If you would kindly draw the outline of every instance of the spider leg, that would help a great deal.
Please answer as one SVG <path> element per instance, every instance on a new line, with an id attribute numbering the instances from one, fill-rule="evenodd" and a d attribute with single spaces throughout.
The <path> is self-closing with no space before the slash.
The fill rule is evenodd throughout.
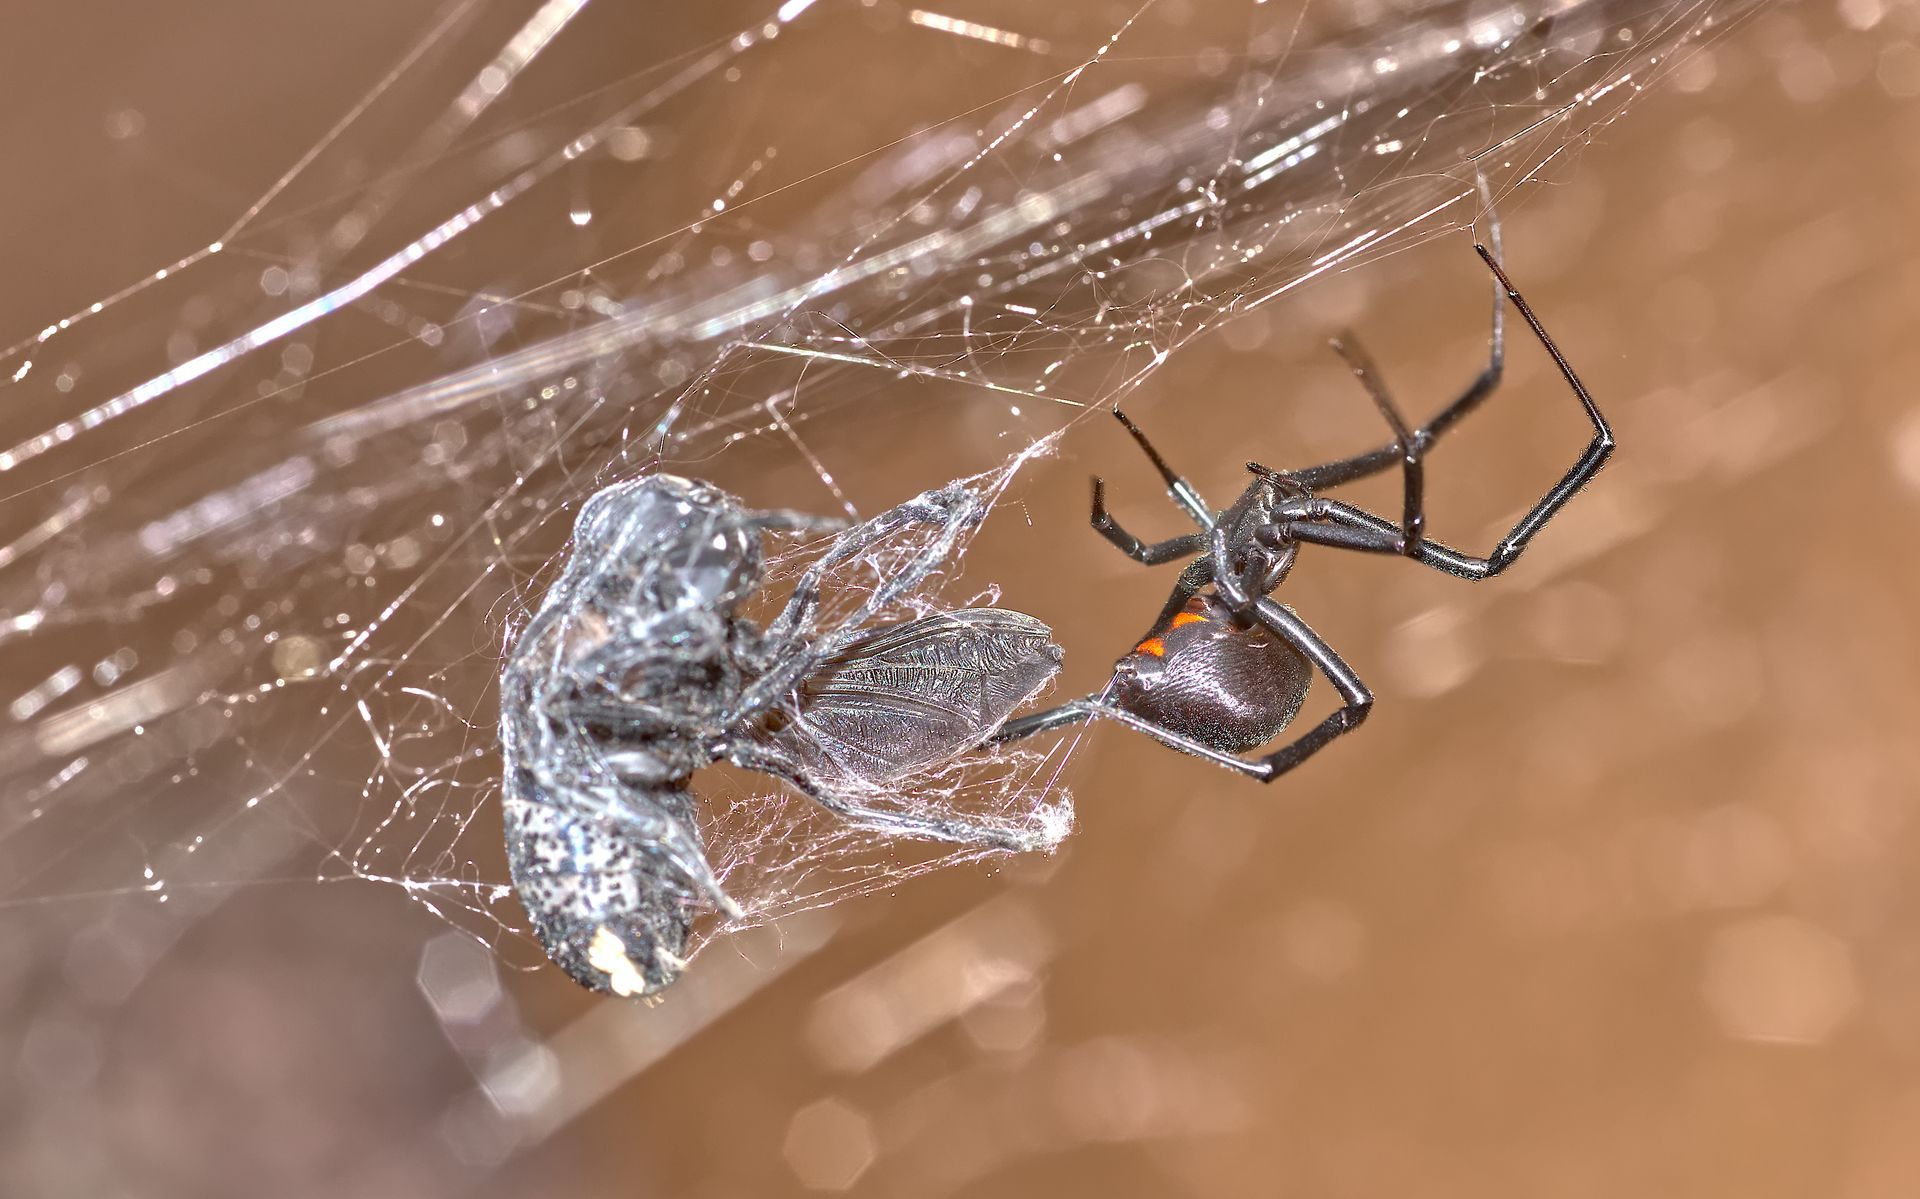
<path id="1" fill-rule="evenodd" d="M 1150 736 L 1174 748 L 1205 759 L 1223 767 L 1259 777 L 1259 767 L 1232 755 L 1215 749 L 1109 703 L 1096 693 L 1005 724 L 988 740 L 987 744 L 1004 744 L 1085 722 L 1095 717 L 1103 717 Z"/>
<path id="2" fill-rule="evenodd" d="M 1342 697 L 1343 706 L 1304 734 L 1269 755 L 1251 761 L 1217 749 L 1106 702 L 1098 693 L 1003 725 L 989 743 L 1004 743 L 1075 724 L 1099 715 L 1151 736 L 1167 745 L 1267 783 L 1294 768 L 1340 735 L 1362 724 L 1374 700 L 1369 689 L 1331 647 L 1298 616 L 1265 597 L 1249 605 L 1250 617 L 1292 645 L 1327 677 Z"/>
<path id="3" fill-rule="evenodd" d="M 1326 642 L 1297 615 L 1264 596 L 1255 602 L 1252 613 L 1258 622 L 1288 642 L 1323 673 L 1342 698 L 1343 706 L 1301 737 L 1260 759 L 1255 776 L 1268 783 L 1301 763 L 1337 737 L 1359 726 L 1369 714 L 1374 697 L 1364 683 Z"/>
<path id="4" fill-rule="evenodd" d="M 1103 704 L 1098 695 L 1091 695 L 1044 711 L 1006 722 L 987 740 L 988 744 L 1006 743 L 1084 721 L 1095 715 L 1107 715 L 1125 722 L 1139 718 L 1115 715 L 1119 711 Z M 1190 563 L 1177 579 L 1161 612 L 1150 628 L 1159 629 L 1168 624 L 1190 599 L 1214 579 L 1213 557 L 1203 555 Z"/>
<path id="5" fill-rule="evenodd" d="M 1192 485 L 1174 472 L 1143 433 L 1117 406 L 1111 411 L 1147 456 L 1165 483 L 1172 498 L 1202 530 L 1210 528 L 1214 521 L 1213 513 L 1204 499 Z"/>
<path id="6" fill-rule="evenodd" d="M 1497 277 L 1494 281 L 1487 364 L 1468 386 L 1422 427 L 1403 437 L 1396 426 L 1396 443 L 1345 459 L 1287 473 L 1309 490 L 1318 490 L 1339 485 L 1376 474 L 1404 460 L 1407 452 L 1422 456 L 1448 430 L 1473 411 L 1497 389 L 1503 377 L 1505 341 L 1504 332 L 1505 288 Z M 1489 240 L 1495 260 L 1501 256 L 1501 227 L 1482 176 L 1479 183 L 1489 225 Z M 1371 384 L 1368 391 L 1380 400 Z"/>
<path id="7" fill-rule="evenodd" d="M 986 744 L 1003 744 L 1023 739 L 1027 737 L 1084 722 L 1096 715 L 1110 715 L 1115 711 L 1101 703 L 1098 695 L 1092 695 L 1014 720 L 1007 721 L 987 739 Z"/>
<path id="8" fill-rule="evenodd" d="M 1395 525 L 1372 513 L 1338 501 L 1321 501 L 1315 518 L 1290 524 L 1288 535 L 1296 541 L 1362 551 L 1401 554 L 1401 532 Z M 1565 485 L 1564 480 L 1485 557 L 1478 557 L 1430 539 L 1421 541 L 1409 558 L 1466 580 L 1488 579 L 1504 570 L 1517 556 L 1545 518 L 1538 515 L 1543 507 L 1557 508 L 1565 499 L 1556 497 Z"/>
<path id="9" fill-rule="evenodd" d="M 1476 247 L 1506 293 L 1557 366 L 1594 427 L 1594 435 L 1579 460 L 1524 515 L 1486 557 L 1478 557 L 1427 539 L 1402 548 L 1403 531 L 1377 516 L 1349 504 L 1317 498 L 1283 505 L 1282 516 L 1298 516 L 1288 527 L 1290 535 L 1299 541 L 1381 552 L 1404 552 L 1418 561 L 1463 578 L 1480 579 L 1498 574 L 1514 561 L 1543 526 L 1604 466 L 1615 445 L 1610 426 L 1580 379 L 1519 292 L 1515 289 L 1490 252 L 1484 247 Z"/>
<path id="10" fill-rule="evenodd" d="M 1399 452 L 1403 475 L 1404 493 L 1399 552 L 1411 556 L 1421 541 L 1424 525 L 1424 485 L 1423 460 L 1424 446 L 1416 440 L 1379 376 L 1377 367 L 1361 345 L 1349 335 L 1345 339 L 1337 337 L 1330 342 L 1333 348 L 1348 364 L 1353 374 L 1372 399 L 1395 437 L 1394 449 Z"/>
<path id="11" fill-rule="evenodd" d="M 1149 545 L 1125 530 L 1110 515 L 1105 505 L 1103 480 L 1093 478 L 1091 523 L 1094 529 L 1129 557 L 1145 565 L 1158 565 L 1197 552 L 1205 543 L 1204 535 L 1197 533 L 1180 536 Z"/>
<path id="12" fill-rule="evenodd" d="M 1043 847 L 1047 840 L 1041 835 L 1009 826 L 972 821 L 957 817 L 918 815 L 872 805 L 843 790 L 827 785 L 786 754 L 772 747 L 738 741 L 729 743 L 726 756 L 732 764 L 785 780 L 813 801 L 853 825 L 883 833 L 957 844 L 971 844 L 1021 852 Z"/>

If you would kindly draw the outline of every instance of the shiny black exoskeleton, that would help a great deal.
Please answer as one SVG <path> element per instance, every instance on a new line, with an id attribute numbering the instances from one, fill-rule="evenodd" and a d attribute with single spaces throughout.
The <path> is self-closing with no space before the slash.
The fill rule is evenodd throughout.
<path id="1" fill-rule="evenodd" d="M 1290 724 L 1304 703 L 1311 679 L 1311 666 L 1297 649 L 1259 624 L 1245 625 L 1235 620 L 1232 610 L 1214 594 L 1196 596 L 1162 622 L 1116 666 L 1105 696 L 1107 703 L 1195 741 L 1228 752 L 1244 752 L 1270 742 Z"/>
<path id="2" fill-rule="evenodd" d="M 1195 554 L 1146 637 L 1119 663 L 1105 690 L 1007 724 L 992 740 L 1011 741 L 1099 716 L 1119 721 L 1171 746 L 1265 781 L 1272 781 L 1366 718 L 1373 695 L 1336 652 L 1293 612 L 1267 597 L 1287 578 L 1303 543 L 1400 555 L 1466 579 L 1485 579 L 1505 569 L 1560 508 L 1599 471 L 1614 447 L 1610 428 L 1586 389 L 1487 248 L 1475 247 L 1496 279 L 1488 365 L 1464 391 L 1421 429 L 1409 429 L 1362 351 L 1338 340 L 1335 344 L 1391 429 L 1393 442 L 1365 454 L 1300 470 L 1280 472 L 1249 462 L 1254 479 L 1231 507 L 1215 512 L 1186 480 L 1175 474 L 1137 427 L 1116 409 L 1115 413 L 1164 479 L 1172 498 L 1201 531 L 1148 545 L 1126 531 L 1107 513 L 1101 479 L 1093 481 L 1092 525 L 1108 540 L 1138 563 L 1157 565 Z M 1484 558 L 1463 553 L 1424 537 L 1423 457 L 1441 435 L 1495 391 L 1503 371 L 1503 301 L 1511 301 L 1554 361 L 1593 425 L 1594 435 L 1583 455 Z M 1399 524 L 1316 493 L 1397 467 L 1404 477 L 1404 503 Z M 1303 704 L 1312 666 L 1328 676 L 1343 704 L 1308 732 L 1262 758 L 1239 758 L 1287 729 Z"/>

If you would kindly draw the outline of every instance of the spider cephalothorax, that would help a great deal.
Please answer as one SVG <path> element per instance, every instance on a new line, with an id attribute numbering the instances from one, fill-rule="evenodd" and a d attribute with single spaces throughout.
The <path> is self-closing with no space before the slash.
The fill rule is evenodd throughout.
<path id="1" fill-rule="evenodd" d="M 1600 469 L 1613 449 L 1612 432 L 1589 394 L 1489 250 L 1475 247 L 1496 279 L 1488 365 L 1464 391 L 1420 429 L 1409 429 L 1363 352 L 1347 341 L 1334 342 L 1392 431 L 1394 441 L 1367 454 L 1286 472 L 1249 462 L 1253 479 L 1235 502 L 1217 512 L 1165 462 L 1137 426 L 1118 410 L 1114 413 L 1157 469 L 1175 502 L 1199 530 L 1148 545 L 1122 528 L 1107 511 L 1102 480 L 1093 480 L 1092 525 L 1124 554 L 1148 566 L 1191 558 L 1147 635 L 1119 663 L 1104 690 L 1005 725 L 994 739 L 1005 742 L 1101 716 L 1121 722 L 1187 752 L 1269 782 L 1366 719 L 1373 695 L 1334 650 L 1297 615 L 1268 597 L 1286 578 L 1304 544 L 1400 555 L 1464 578 L 1481 580 L 1505 569 L 1546 522 Z M 1484 558 L 1463 553 L 1424 536 L 1423 458 L 1440 436 L 1493 392 L 1503 372 L 1503 303 L 1511 300 L 1555 362 L 1595 429 L 1582 457 Z M 1398 524 L 1319 492 L 1397 467 L 1403 472 L 1404 503 Z M 1304 703 L 1314 667 L 1326 675 L 1341 697 L 1341 707 L 1298 738 L 1253 761 L 1237 756 L 1271 741 L 1289 726 Z"/>

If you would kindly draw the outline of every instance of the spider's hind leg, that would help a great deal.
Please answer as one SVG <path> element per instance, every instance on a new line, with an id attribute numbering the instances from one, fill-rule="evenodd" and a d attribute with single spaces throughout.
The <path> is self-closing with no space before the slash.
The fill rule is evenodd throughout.
<path id="1" fill-rule="evenodd" d="M 1374 698 L 1370 690 L 1330 645 L 1297 615 L 1264 596 L 1256 601 L 1254 614 L 1259 623 L 1288 642 L 1324 674 L 1342 698 L 1342 707 L 1323 719 L 1320 724 L 1288 744 L 1259 760 L 1257 777 L 1268 783 L 1296 766 L 1341 735 L 1359 726 L 1369 715 Z"/>
<path id="2" fill-rule="evenodd" d="M 1097 716 L 1115 721 L 1174 748 L 1262 782 L 1271 782 L 1366 720 L 1373 702 L 1373 694 L 1335 650 L 1300 618 L 1274 601 L 1258 596 L 1246 607 L 1251 619 L 1291 645 L 1332 683 L 1342 700 L 1342 706 L 1309 731 L 1263 757 L 1249 761 L 1111 703 L 1099 692 L 1003 725 L 989 741 L 998 745 L 1083 722 Z"/>
<path id="3" fill-rule="evenodd" d="M 1006 722 L 987 739 L 987 744 L 1005 744 L 1032 736 L 1081 723 L 1107 711 L 1097 701 L 1097 697 L 1085 697 L 1040 712 Z"/>

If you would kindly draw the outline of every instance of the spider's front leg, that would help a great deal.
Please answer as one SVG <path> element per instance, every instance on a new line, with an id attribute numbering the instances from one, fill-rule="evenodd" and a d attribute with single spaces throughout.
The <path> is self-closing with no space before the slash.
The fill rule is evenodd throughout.
<path id="1" fill-rule="evenodd" d="M 1092 527 L 1128 557 L 1147 565 L 1156 565 L 1195 553 L 1206 544 L 1206 532 L 1213 528 L 1216 518 L 1204 499 L 1190 483 L 1174 472 L 1141 430 L 1120 409 L 1114 408 L 1113 414 L 1147 456 L 1167 486 L 1169 496 L 1200 527 L 1200 533 L 1181 536 L 1150 544 L 1143 542 L 1118 524 L 1106 507 L 1103 480 L 1097 476 L 1092 479 Z"/>
<path id="2" fill-rule="evenodd" d="M 1145 543 L 1118 524 L 1106 507 L 1103 480 L 1096 476 L 1092 481 L 1092 501 L 1091 524 L 1098 533 L 1130 558 L 1145 565 L 1153 566 L 1191 555 L 1205 545 L 1205 535 L 1201 533 L 1187 534 L 1151 544 Z"/>
<path id="3" fill-rule="evenodd" d="M 1484 558 L 1423 538 L 1410 542 L 1405 540 L 1406 530 L 1351 504 L 1313 499 L 1314 511 L 1299 514 L 1289 533 L 1298 540 L 1358 550 L 1404 552 L 1411 558 L 1459 577 L 1476 580 L 1491 577 L 1513 564 L 1534 536 L 1597 474 L 1611 455 L 1615 444 L 1611 428 L 1587 389 L 1486 246 L 1475 247 L 1509 299 L 1553 360 L 1595 431 L 1584 453 L 1559 481 L 1543 495 Z"/>
<path id="4" fill-rule="evenodd" d="M 1411 459 L 1416 463 L 1450 429 L 1475 410 L 1498 389 L 1504 375 L 1506 291 L 1497 277 L 1493 287 L 1487 363 L 1463 390 L 1423 426 L 1409 433 L 1389 401 L 1384 410 L 1395 432 L 1396 442 L 1359 455 L 1290 473 L 1309 492 L 1340 485 L 1373 475 Z M 1362 353 L 1357 360 L 1338 339 L 1335 346 L 1379 405 L 1385 394 L 1370 363 Z M 1502 230 L 1485 177 L 1478 178 L 1478 188 L 1487 218 L 1492 259 L 1499 260 L 1502 246 Z M 1419 484 L 1410 481 L 1402 530 L 1410 543 L 1418 540 L 1407 533 L 1413 519 L 1419 519 Z"/>
<path id="5" fill-rule="evenodd" d="M 1356 379 L 1373 400 L 1395 439 L 1390 449 L 1397 455 L 1403 476 L 1403 501 L 1400 534 L 1391 546 L 1393 552 L 1405 556 L 1417 556 L 1424 532 L 1424 451 L 1427 439 L 1411 431 L 1380 378 L 1370 355 L 1350 335 L 1345 338 L 1336 337 L 1331 344 L 1347 363 Z"/>

